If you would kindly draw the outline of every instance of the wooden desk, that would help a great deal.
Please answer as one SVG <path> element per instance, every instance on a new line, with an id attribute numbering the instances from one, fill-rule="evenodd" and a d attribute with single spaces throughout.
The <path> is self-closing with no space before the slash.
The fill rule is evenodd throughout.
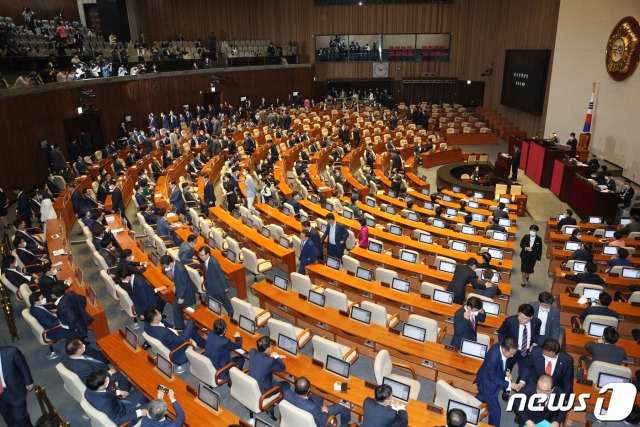
<path id="1" fill-rule="evenodd" d="M 582 177 L 578 175 L 574 175 L 571 185 L 571 193 L 569 197 L 569 204 L 580 218 L 585 219 L 590 216 L 600 216 L 604 218 L 616 218 L 617 206 L 620 200 L 619 195 L 614 192 L 603 192 L 593 186 Z"/>
<path id="2" fill-rule="evenodd" d="M 604 288 L 611 292 L 619 290 L 625 292 L 630 292 L 629 287 L 631 285 L 638 284 L 638 281 L 634 279 L 630 279 L 619 277 L 613 277 L 606 273 L 596 273 L 605 280 Z M 571 273 L 571 271 L 564 271 L 560 268 L 557 268 L 555 272 L 555 280 L 552 287 L 552 293 L 559 294 L 565 292 L 567 285 L 575 286 L 577 283 L 568 280 L 562 276 L 562 273 Z"/>
<path id="3" fill-rule="evenodd" d="M 57 219 L 46 220 L 46 226 L 47 236 L 46 240 L 51 262 L 59 271 L 59 278 L 71 278 L 73 282 L 69 288 L 82 296 L 87 296 L 87 286 L 79 281 L 76 275 L 75 268 L 80 268 L 72 263 L 68 255 L 53 256 L 54 251 L 62 249 L 69 253 L 69 237 L 65 234 L 65 230 Z M 110 332 L 104 309 L 96 298 L 95 307 L 87 297 L 86 311 L 95 319 L 88 327 L 94 332 L 96 339 L 109 335 Z M 57 239 L 51 237 L 58 234 Z"/>
<path id="4" fill-rule="evenodd" d="M 590 386 L 578 383 L 576 378 L 573 387 L 573 393 L 577 395 L 584 394 L 590 394 L 590 396 L 585 402 L 587 406 L 586 411 L 581 412 L 577 412 L 570 410 L 567 415 L 565 422 L 569 424 L 574 421 L 583 425 L 586 423 L 585 414 L 589 413 L 593 414 L 594 412 L 596 401 L 598 397 L 604 397 L 603 409 L 608 408 L 611 395 L 611 391 L 599 396 L 599 391 L 595 384 Z M 637 393 L 635 401 L 637 406 L 640 404 L 640 393 Z"/>
<path id="5" fill-rule="evenodd" d="M 185 412 L 185 426 L 200 426 L 209 424 L 216 425 L 229 425 L 238 423 L 238 416 L 221 407 L 217 414 L 198 401 L 196 397 L 189 393 L 185 387 L 189 384 L 176 375 L 170 380 L 151 365 L 147 358 L 149 354 L 140 347 L 136 352 L 125 342 L 118 332 L 97 340 L 97 343 L 108 360 L 120 371 L 124 373 L 129 377 L 129 381 L 149 399 L 155 399 L 157 395 L 157 386 L 161 384 L 173 390 L 176 398 Z M 175 412 L 172 405 L 168 402 L 168 414 L 175 420 Z"/>
<path id="6" fill-rule="evenodd" d="M 572 181 L 575 174 L 578 173 L 587 177 L 591 170 L 587 164 L 580 166 L 574 161 L 569 161 L 563 158 L 556 158 L 554 162 L 552 179 L 550 185 L 550 190 L 563 202 L 568 202 L 570 193 L 571 193 Z"/>
<path id="7" fill-rule="evenodd" d="M 423 167 L 428 168 L 444 164 L 464 161 L 464 157 L 461 149 L 458 148 L 454 149 L 450 149 L 439 151 L 435 151 L 428 153 L 424 153 L 420 154 L 422 161 Z"/>
<path id="8" fill-rule="evenodd" d="M 70 195 L 70 190 L 67 186 L 53 202 L 53 207 L 58 217 L 62 218 L 66 230 L 71 230 L 71 229 L 77 218 L 75 214 L 73 204 Z M 91 188 L 92 182 L 91 176 L 84 175 L 75 179 L 76 189 L 81 192 L 86 188 Z"/>
<path id="9" fill-rule="evenodd" d="M 631 331 L 638 328 L 640 324 L 640 309 L 627 303 L 614 301 L 610 304 L 609 308 L 624 317 L 620 320 L 617 329 L 621 336 L 631 337 Z M 581 314 L 588 306 L 587 304 L 579 305 L 577 297 L 571 297 L 565 293 L 561 293 L 560 295 L 558 308 L 560 312 L 560 323 L 571 331 L 571 317 Z M 640 345 L 635 345 L 640 349 Z"/>
<path id="10" fill-rule="evenodd" d="M 483 133 L 479 132 L 469 133 L 449 133 L 445 134 L 448 145 L 469 145 L 492 144 L 496 144 L 498 134 L 495 132 L 489 132 Z"/>

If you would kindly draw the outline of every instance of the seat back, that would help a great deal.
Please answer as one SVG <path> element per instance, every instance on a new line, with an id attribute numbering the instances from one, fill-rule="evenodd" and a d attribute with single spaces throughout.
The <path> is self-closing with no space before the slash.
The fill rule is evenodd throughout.
<path id="1" fill-rule="evenodd" d="M 591 315 L 586 316 L 583 322 L 583 330 L 588 331 L 591 323 L 596 323 L 611 326 L 617 329 L 618 325 L 618 319 L 610 316 L 606 316 L 598 315 L 591 314 Z"/>
<path id="2" fill-rule="evenodd" d="M 64 388 L 71 397 L 79 403 L 84 399 L 84 395 L 86 390 L 86 386 L 82 382 L 76 373 L 72 372 L 61 363 L 56 364 L 56 369 L 62 379 L 64 384 Z"/>
<path id="3" fill-rule="evenodd" d="M 257 381 L 253 378 L 246 374 L 236 367 L 232 367 L 229 371 L 231 382 L 231 395 L 240 403 L 253 413 L 260 413 L 259 400 L 260 402 L 261 395 Z"/>
<path id="4" fill-rule="evenodd" d="M 316 425 L 313 415 L 309 412 L 299 408 L 286 400 L 283 400 L 279 405 L 281 418 L 280 427 L 315 427 Z"/>
<path id="5" fill-rule="evenodd" d="M 625 366 L 618 365 L 605 362 L 601 361 L 593 361 L 588 370 L 587 379 L 597 383 L 599 375 L 602 372 L 618 376 L 625 378 L 632 378 L 632 373 L 631 369 Z"/>
<path id="6" fill-rule="evenodd" d="M 198 222 L 196 223 L 200 229 L 200 234 L 203 238 L 207 238 L 211 236 L 211 231 L 209 225 L 206 220 L 205 218 L 199 217 L 198 218 Z"/>
<path id="7" fill-rule="evenodd" d="M 233 317 L 235 320 L 239 321 L 241 315 L 251 320 L 255 321 L 256 314 L 255 313 L 252 304 L 249 302 L 238 298 L 233 296 L 230 301 L 234 310 Z M 258 327 L 258 325 L 255 326 Z"/>
<path id="8" fill-rule="evenodd" d="M 27 324 L 29 325 L 32 332 L 36 338 L 38 342 L 42 345 L 49 345 L 50 343 L 45 341 L 43 337 L 44 328 L 40 325 L 38 321 L 30 314 L 29 308 L 22 309 L 22 315 Z"/>
<path id="9" fill-rule="evenodd" d="M 271 234 L 271 238 L 276 240 L 274 241 L 279 241 L 280 237 L 286 237 L 286 236 L 282 227 L 276 224 L 269 224 L 269 229 Z"/>
<path id="10" fill-rule="evenodd" d="M 241 251 L 243 258 L 243 264 L 246 269 L 250 272 L 255 275 L 260 274 L 258 270 L 258 258 L 254 252 L 246 248 L 242 248 Z"/>
<path id="11" fill-rule="evenodd" d="M 633 240 L 637 238 L 640 238 L 640 232 L 631 232 L 627 237 L 628 239 Z"/>
<path id="12" fill-rule="evenodd" d="M 322 362 L 326 364 L 327 355 L 330 355 L 341 360 L 343 359 L 345 353 L 342 345 L 326 338 L 316 335 L 312 337 L 313 354 L 313 358 Z"/>
<path id="13" fill-rule="evenodd" d="M 97 251 L 94 251 L 93 256 L 96 261 L 97 261 L 99 269 L 107 271 L 108 269 L 109 268 L 104 259 Z"/>
<path id="14" fill-rule="evenodd" d="M 376 383 L 380 385 L 383 381 L 384 377 L 389 375 L 392 371 L 392 362 L 388 350 L 384 349 L 379 351 L 375 358 L 374 363 L 374 372 Z"/>
<path id="15" fill-rule="evenodd" d="M 507 184 L 496 184 L 495 188 L 494 199 L 497 200 L 499 199 L 500 195 L 508 193 L 507 192 Z"/>
<path id="16" fill-rule="evenodd" d="M 170 351 L 161 341 L 157 339 L 152 337 L 143 331 L 142 335 L 145 340 L 151 347 L 156 353 L 162 355 L 165 359 L 170 360 Z"/>
<path id="17" fill-rule="evenodd" d="M 350 272 L 354 274 L 356 273 L 358 267 L 360 267 L 360 261 L 348 255 L 344 255 L 342 258 L 342 264 L 344 269 L 348 272 Z"/>
<path id="18" fill-rule="evenodd" d="M 236 257 L 236 262 L 239 262 L 241 259 L 241 252 L 240 247 L 237 241 L 230 237 L 226 237 L 227 248 L 236 254 L 237 258 Z"/>
<path id="19" fill-rule="evenodd" d="M 187 272 L 189 277 L 196 287 L 196 292 L 201 294 L 206 292 L 206 290 L 204 286 L 204 279 L 197 270 L 191 267 L 184 265 L 186 266 L 184 266 Z"/>
<path id="20" fill-rule="evenodd" d="M 371 322 L 378 324 L 384 327 L 388 326 L 387 325 L 387 311 L 385 307 L 381 305 L 368 301 L 364 301 L 360 303 L 360 307 L 365 310 L 371 311 Z"/>
<path id="21" fill-rule="evenodd" d="M 436 383 L 436 387 L 434 399 L 434 404 L 444 408 L 448 407 L 449 400 L 453 400 L 476 407 L 480 406 L 482 402 L 477 399 L 466 391 L 456 388 L 449 384 L 444 380 L 438 380 Z"/>
<path id="22" fill-rule="evenodd" d="M 415 314 L 410 314 L 407 323 L 416 326 L 426 329 L 425 341 L 438 342 L 438 337 L 439 329 L 438 324 L 436 320 L 419 315 Z"/>
<path id="23" fill-rule="evenodd" d="M 214 239 L 216 246 L 216 248 L 222 251 L 222 250 L 226 250 L 228 246 L 226 242 L 226 240 L 220 230 L 215 227 L 211 227 L 211 234 Z"/>
<path id="24" fill-rule="evenodd" d="M 313 289 L 313 285 L 309 277 L 306 275 L 295 272 L 290 274 L 292 290 L 293 291 L 303 295 L 308 296 L 309 291 Z"/>
<path id="25" fill-rule="evenodd" d="M 133 303 L 128 293 L 122 288 L 118 285 L 116 285 L 115 288 L 117 296 L 120 302 L 121 307 L 129 317 L 134 318 L 138 317 L 134 308 Z"/>
<path id="26" fill-rule="evenodd" d="M 421 294 L 429 295 L 429 296 L 433 297 L 434 290 L 439 290 L 444 291 L 445 289 L 443 286 L 430 283 L 431 282 L 422 282 L 421 285 Z"/>
<path id="27" fill-rule="evenodd" d="M 193 225 L 194 224 L 199 224 L 199 220 L 200 218 L 194 208 L 188 208 L 188 210 L 187 210 L 190 216 Z"/>
<path id="28" fill-rule="evenodd" d="M 348 235 L 347 239 L 345 243 L 347 250 L 352 250 L 355 246 L 357 242 L 356 236 L 355 235 L 352 230 L 347 230 L 348 234 Z"/>
<path id="29" fill-rule="evenodd" d="M 119 297 L 116 291 L 116 285 L 110 275 L 104 270 L 100 270 L 100 274 L 105 284 L 105 287 L 110 296 L 114 299 L 118 301 Z"/>
<path id="30" fill-rule="evenodd" d="M 628 303 L 639 302 L 640 302 L 640 291 L 636 291 L 632 293 L 628 300 Z"/>
<path id="31" fill-rule="evenodd" d="M 279 334 L 282 334 L 292 339 L 297 339 L 297 334 L 295 330 L 293 325 L 287 322 L 272 318 L 270 318 L 267 322 L 269 333 L 270 338 L 276 342 L 278 341 Z"/>
<path id="32" fill-rule="evenodd" d="M 164 242 L 158 235 L 154 236 L 154 241 L 158 254 L 159 258 L 167 254 L 167 248 Z"/>
<path id="33" fill-rule="evenodd" d="M 345 312 L 349 312 L 349 301 L 346 294 L 329 288 L 324 289 L 325 301 L 325 305 L 336 309 L 337 310 L 341 310 Z"/>
<path id="34" fill-rule="evenodd" d="M 80 402 L 81 407 L 85 413 L 91 421 L 91 427 L 117 427 L 106 414 L 94 408 L 87 400 L 83 398 Z"/>
<path id="35" fill-rule="evenodd" d="M 216 369 L 213 365 L 210 358 L 198 352 L 191 347 L 188 347 L 185 354 L 190 364 L 190 373 L 199 380 L 212 387 L 217 387 L 215 379 Z"/>
<path id="36" fill-rule="evenodd" d="M 393 280 L 393 278 L 397 278 L 398 276 L 397 272 L 393 270 L 387 269 L 381 267 L 377 267 L 375 271 L 375 273 L 376 281 L 387 284 L 391 284 Z"/>
<path id="37" fill-rule="evenodd" d="M 588 288 L 597 289 L 601 291 L 604 291 L 604 287 L 600 285 L 591 284 L 587 283 L 578 283 L 573 292 L 582 295 L 583 293 L 585 288 Z"/>

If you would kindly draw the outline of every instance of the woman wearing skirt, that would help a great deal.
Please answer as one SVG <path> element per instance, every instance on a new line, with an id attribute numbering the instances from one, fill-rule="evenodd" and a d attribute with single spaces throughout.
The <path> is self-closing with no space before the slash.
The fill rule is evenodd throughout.
<path id="1" fill-rule="evenodd" d="M 537 234 L 539 227 L 534 224 L 529 227 L 529 234 L 523 237 L 520 243 L 521 251 L 520 255 L 521 259 L 521 265 L 522 281 L 521 286 L 524 288 L 529 279 L 530 274 L 534 272 L 534 268 L 537 264 L 539 266 L 541 262 L 542 250 L 542 239 Z"/>

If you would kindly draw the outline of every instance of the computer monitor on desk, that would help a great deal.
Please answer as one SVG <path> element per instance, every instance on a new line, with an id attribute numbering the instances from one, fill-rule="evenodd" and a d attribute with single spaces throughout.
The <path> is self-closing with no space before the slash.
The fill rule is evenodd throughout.
<path id="1" fill-rule="evenodd" d="M 607 245 L 608 246 L 604 246 L 603 250 L 603 254 L 608 255 L 617 255 L 619 247 Z"/>
<path id="2" fill-rule="evenodd" d="M 564 246 L 564 250 L 573 252 L 581 248 L 581 242 L 567 241 Z"/>
<path id="3" fill-rule="evenodd" d="M 393 396 L 401 401 L 408 402 L 410 397 L 410 392 L 411 386 L 392 379 L 388 377 L 383 377 L 383 384 L 387 384 L 387 385 L 391 386 Z"/>
<path id="4" fill-rule="evenodd" d="M 443 303 L 448 305 L 452 305 L 453 303 L 453 293 L 451 292 L 434 289 L 433 294 L 433 301 Z"/>
<path id="5" fill-rule="evenodd" d="M 584 261 L 574 261 L 572 269 L 572 271 L 576 273 L 580 273 L 585 271 L 586 262 Z"/>
<path id="6" fill-rule="evenodd" d="M 424 328 L 409 324 L 410 323 L 404 323 L 403 329 L 402 333 L 404 337 L 412 339 L 420 342 L 424 342 L 426 338 L 426 329 Z"/>
<path id="7" fill-rule="evenodd" d="M 410 291 L 410 283 L 409 281 L 400 279 L 401 278 L 394 277 L 392 280 L 391 287 L 392 289 L 400 291 L 405 293 L 409 293 Z"/>
<path id="8" fill-rule="evenodd" d="M 284 291 L 288 291 L 289 282 L 286 278 L 277 274 L 275 275 L 274 276 L 274 285 Z"/>
<path id="9" fill-rule="evenodd" d="M 219 410 L 219 403 L 220 399 L 218 393 L 208 386 L 200 382 L 198 392 L 198 400 L 206 406 L 213 410 L 213 411 L 218 412 Z"/>
<path id="10" fill-rule="evenodd" d="M 221 315 L 222 307 L 222 306 L 221 302 L 212 297 L 208 297 L 207 305 L 208 309 L 214 313 L 219 316 Z"/>
<path id="11" fill-rule="evenodd" d="M 449 273 L 454 273 L 456 266 L 456 264 L 448 261 L 441 260 L 438 265 L 438 270 L 443 271 Z"/>
<path id="12" fill-rule="evenodd" d="M 125 334 L 124 338 L 127 343 L 132 349 L 137 351 L 138 349 L 138 337 L 136 333 L 128 327 L 125 327 Z"/>
<path id="13" fill-rule="evenodd" d="M 461 233 L 468 235 L 475 235 L 476 231 L 476 229 L 474 226 L 466 225 L 462 225 L 461 229 Z"/>
<path id="14" fill-rule="evenodd" d="M 451 241 L 451 249 L 455 251 L 463 252 L 467 252 L 467 245 L 465 242 L 459 241 Z"/>
<path id="15" fill-rule="evenodd" d="M 627 383 L 632 382 L 630 378 L 623 377 L 604 372 L 600 372 L 598 378 L 597 384 L 597 388 L 599 389 L 610 383 Z"/>
<path id="16" fill-rule="evenodd" d="M 278 336 L 278 342 L 277 346 L 288 353 L 293 356 L 297 356 L 298 350 L 298 344 L 297 340 L 280 333 Z"/>
<path id="17" fill-rule="evenodd" d="M 491 255 L 492 259 L 503 260 L 504 258 L 504 250 L 500 249 L 492 248 L 488 248 L 488 253 Z"/>
<path id="18" fill-rule="evenodd" d="M 169 379 L 172 379 L 173 375 L 173 363 L 162 356 L 163 355 L 158 354 L 156 356 L 156 366 L 159 371 Z"/>
<path id="19" fill-rule="evenodd" d="M 485 218 L 485 216 L 484 214 L 472 213 L 472 220 L 476 222 L 484 222 Z"/>
<path id="20" fill-rule="evenodd" d="M 484 359 L 487 351 L 487 345 L 465 339 L 463 339 L 462 342 L 460 352 L 464 355 L 481 359 Z"/>
<path id="21" fill-rule="evenodd" d="M 362 267 L 357 267 L 356 274 L 357 278 L 371 282 L 373 279 L 373 274 L 372 270 L 366 269 Z"/>
<path id="22" fill-rule="evenodd" d="M 590 224 L 602 224 L 603 220 L 602 217 L 592 216 L 590 216 L 588 222 Z"/>
<path id="23" fill-rule="evenodd" d="M 450 399 L 447 406 L 447 412 L 453 409 L 458 409 L 462 410 L 465 414 L 467 419 L 467 423 L 473 426 L 477 426 L 479 421 L 480 409 L 474 406 L 469 405 Z"/>
<path id="24" fill-rule="evenodd" d="M 365 310 L 355 306 L 352 306 L 350 314 L 352 319 L 353 319 L 366 324 L 370 324 L 371 318 L 371 312 L 367 310 Z"/>
<path id="25" fill-rule="evenodd" d="M 327 355 L 326 365 L 325 363 L 326 370 L 343 378 L 348 379 L 350 375 L 350 369 L 351 365 L 347 362 L 337 358 L 331 355 Z"/>
<path id="26" fill-rule="evenodd" d="M 640 269 L 627 267 L 623 267 L 622 270 L 621 277 L 623 278 L 636 279 L 640 279 Z"/>
<path id="27" fill-rule="evenodd" d="M 587 332 L 587 335 L 593 337 L 597 337 L 599 338 L 603 336 L 604 331 L 609 325 L 602 324 L 593 322 L 589 323 L 589 328 Z"/>
<path id="28" fill-rule="evenodd" d="M 508 234 L 505 232 L 498 231 L 494 231 L 492 234 L 492 238 L 493 240 L 506 242 L 508 237 Z"/>
<path id="29" fill-rule="evenodd" d="M 391 224 L 389 227 L 389 233 L 390 233 L 397 236 L 402 236 L 402 228 L 396 225 Z"/>
<path id="30" fill-rule="evenodd" d="M 441 219 L 434 219 L 432 225 L 437 228 L 441 228 L 441 229 L 445 228 L 445 221 Z"/>
<path id="31" fill-rule="evenodd" d="M 255 334 L 255 327 L 256 329 L 255 321 L 251 320 L 244 316 L 240 315 L 239 322 L 239 327 L 250 334 L 253 335 Z"/>
<path id="32" fill-rule="evenodd" d="M 434 237 L 431 235 L 423 233 L 420 233 L 419 241 L 422 243 L 429 244 L 433 244 Z"/>

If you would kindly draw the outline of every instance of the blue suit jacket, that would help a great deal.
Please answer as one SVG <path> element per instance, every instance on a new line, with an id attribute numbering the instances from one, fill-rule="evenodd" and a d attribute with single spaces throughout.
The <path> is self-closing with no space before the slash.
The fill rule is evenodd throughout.
<path id="1" fill-rule="evenodd" d="M 229 286 L 225 277 L 218 262 L 213 256 L 209 256 L 206 272 L 208 272 L 204 278 L 205 283 L 205 287 L 210 295 L 219 295 L 223 293 Z M 203 271 L 205 271 L 204 266 L 203 267 Z"/>
<path id="2" fill-rule="evenodd" d="M 240 337 L 235 338 L 235 342 L 224 336 L 220 336 L 210 331 L 205 348 L 204 355 L 210 359 L 216 370 L 219 370 L 231 361 L 230 351 L 241 348 L 242 346 L 242 338 Z M 229 379 L 229 375 L 228 370 L 221 373 L 220 378 L 223 379 Z"/>
<path id="3" fill-rule="evenodd" d="M 172 404 L 176 415 L 176 419 L 172 421 L 165 417 L 164 421 L 155 421 L 149 418 L 143 418 L 141 425 L 144 427 L 182 427 L 185 421 L 185 415 L 184 411 L 181 406 L 176 400 Z"/>
<path id="4" fill-rule="evenodd" d="M 249 358 L 250 362 L 248 374 L 258 382 L 261 394 L 265 392 L 274 386 L 279 384 L 273 380 L 273 372 L 278 372 L 285 371 L 286 367 L 283 359 L 272 358 L 269 354 L 262 352 L 262 353 L 255 349 L 251 349 L 249 353 Z"/>
<path id="5" fill-rule="evenodd" d="M 301 249 L 299 258 L 300 260 L 299 273 L 304 274 L 306 266 L 313 263 L 317 261 L 319 253 L 319 250 L 309 238 Z"/>
<path id="6" fill-rule="evenodd" d="M 364 401 L 363 406 L 364 412 L 364 416 L 362 425 L 366 427 L 406 427 L 408 424 L 408 416 L 406 410 L 397 411 L 389 406 L 384 406 L 376 402 L 375 398 L 367 397 Z"/>
<path id="7" fill-rule="evenodd" d="M 196 291 L 196 286 L 191 280 L 185 267 L 179 262 L 175 261 L 174 264 L 174 273 L 173 280 L 175 287 L 175 299 L 184 299 L 184 306 L 190 306 L 196 303 L 196 299 L 195 295 Z"/>
<path id="8" fill-rule="evenodd" d="M 104 392 L 99 392 L 87 389 L 85 395 L 88 402 L 97 410 L 105 414 L 117 425 L 137 419 L 136 410 L 135 406 L 133 404 L 119 400 L 118 399 L 115 392 L 106 389 Z"/>
<path id="9" fill-rule="evenodd" d="M 322 407 L 309 398 L 303 398 L 296 394 L 293 390 L 289 389 L 284 392 L 284 398 L 295 406 L 308 412 L 313 416 L 316 426 L 324 426 L 329 416 L 329 412 L 322 412 Z"/>
<path id="10" fill-rule="evenodd" d="M 554 387 L 559 388 L 558 393 L 572 393 L 574 380 L 573 359 L 569 354 L 562 351 L 558 354 L 555 368 L 552 375 Z M 519 376 L 527 385 L 536 383 L 538 377 L 545 372 L 546 365 L 541 346 L 536 346 L 525 360 L 523 366 L 523 371 Z"/>
<path id="11" fill-rule="evenodd" d="M 617 318 L 617 312 L 607 307 L 601 306 L 592 306 L 594 307 L 589 307 L 584 310 L 580 316 L 580 319 L 583 323 L 587 315 L 597 315 L 608 316 Z"/>
<path id="12" fill-rule="evenodd" d="M 215 201 L 214 189 L 212 183 L 208 180 L 207 183 L 204 187 L 203 194 L 203 202 L 205 206 L 209 206 L 209 203 Z"/>
<path id="13" fill-rule="evenodd" d="M 86 312 L 86 297 L 79 295 L 73 291 L 67 291 L 63 297 L 60 300 L 57 306 L 57 315 L 60 322 L 61 323 L 69 327 L 69 330 L 81 332 L 84 337 L 87 333 L 87 326 L 93 322 L 93 317 Z"/>
<path id="14" fill-rule="evenodd" d="M 179 247 L 178 257 L 181 263 L 186 264 L 194 263 L 192 258 L 194 255 L 194 251 L 187 241 L 182 242 Z"/>
<path id="15" fill-rule="evenodd" d="M 182 195 L 177 186 L 173 189 L 169 200 L 171 204 L 175 206 L 178 212 L 183 211 L 185 208 L 184 201 Z"/>
<path id="16" fill-rule="evenodd" d="M 173 226 L 163 217 L 158 217 L 156 232 L 157 231 L 158 236 L 167 236 L 171 235 L 171 232 L 177 228 Z"/>
<path id="17" fill-rule="evenodd" d="M 122 193 L 120 189 L 116 187 L 111 194 L 112 196 L 112 212 L 116 212 L 122 214 L 124 214 L 125 210 L 125 207 L 123 201 Z"/>
<path id="18" fill-rule="evenodd" d="M 77 374 L 84 385 L 87 377 L 93 372 L 99 369 L 102 369 L 108 372 L 109 368 L 103 355 L 97 350 L 87 346 L 84 355 L 92 360 L 81 358 L 79 359 L 75 358 L 71 358 L 67 355 L 64 356 L 61 361 L 64 366 L 71 371 Z"/>
<path id="19" fill-rule="evenodd" d="M 558 340 L 560 331 L 560 317 L 559 310 L 555 306 L 551 306 L 551 307 L 547 316 L 547 320 L 545 324 L 545 329 L 543 332 L 541 329 L 537 344 L 541 346 L 544 340 L 551 338 Z M 530 304 L 534 307 L 534 316 L 538 317 L 540 306 L 540 302 L 535 302 Z"/>
<path id="20" fill-rule="evenodd" d="M 10 346 L 0 347 L 0 355 L 3 377 L 6 387 L 2 395 L 3 400 L 9 401 L 14 400 L 25 399 L 27 394 L 26 387 L 34 382 L 28 365 L 23 354 L 18 348 Z"/>
<path id="21" fill-rule="evenodd" d="M 349 236 L 348 232 L 344 226 L 336 221 L 334 225 L 336 227 L 335 238 L 335 242 L 339 253 L 343 253 L 346 246 L 346 241 Z M 322 241 L 329 241 L 330 226 L 327 224 L 326 230 L 322 237 Z M 340 240 L 344 242 L 343 244 L 340 244 Z"/>
<path id="22" fill-rule="evenodd" d="M 505 380 L 506 366 L 506 362 L 503 366 L 501 348 L 501 343 L 497 343 L 489 349 L 474 381 L 477 385 L 479 393 L 488 398 L 497 395 L 501 388 L 506 388 L 509 386 L 509 382 Z"/>
<path id="23" fill-rule="evenodd" d="M 513 315 L 505 319 L 498 332 L 498 338 L 500 343 L 507 338 L 514 338 L 520 347 L 520 342 L 518 342 L 519 330 L 518 315 Z M 541 322 L 539 318 L 533 317 L 530 322 L 531 337 L 529 337 L 530 344 L 537 343 L 540 333 Z"/>
<path id="24" fill-rule="evenodd" d="M 121 283 L 120 285 L 130 296 L 134 305 L 135 310 L 138 315 L 142 315 L 148 307 L 157 307 L 157 298 L 156 294 L 147 280 L 142 276 L 134 273 L 133 278 L 133 289 L 130 283 Z"/>
<path id="25" fill-rule="evenodd" d="M 171 351 L 189 339 L 189 337 L 182 337 L 181 335 L 177 335 L 167 328 L 171 327 L 171 325 L 165 322 L 163 322 L 165 326 L 153 326 L 147 323 L 145 324 L 144 331 L 150 336 L 159 340 L 166 347 Z M 185 353 L 186 347 L 174 354 L 174 363 L 181 364 L 188 362 Z"/>
<path id="26" fill-rule="evenodd" d="M 457 310 L 454 316 L 454 335 L 450 344 L 460 348 L 462 339 L 465 339 L 475 341 L 477 338 L 477 330 L 478 322 L 484 322 L 486 318 L 486 313 L 477 313 L 476 320 L 475 329 L 473 328 L 470 320 L 464 317 L 465 311 L 465 307 L 463 306 Z"/>

